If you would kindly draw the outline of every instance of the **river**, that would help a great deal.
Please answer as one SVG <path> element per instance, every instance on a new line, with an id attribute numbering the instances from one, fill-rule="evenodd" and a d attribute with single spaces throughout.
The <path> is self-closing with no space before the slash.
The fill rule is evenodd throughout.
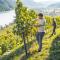
<path id="1" fill-rule="evenodd" d="M 8 11 L 0 13 L 0 26 L 4 26 L 3 27 L 6 25 L 4 24 L 9 25 L 9 23 L 12 23 L 14 21 L 15 17 L 15 11 L 14 10 Z"/>

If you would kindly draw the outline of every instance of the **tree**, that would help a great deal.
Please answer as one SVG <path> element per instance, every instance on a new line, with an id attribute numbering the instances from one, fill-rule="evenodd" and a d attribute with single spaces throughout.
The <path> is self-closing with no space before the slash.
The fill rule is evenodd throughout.
<path id="1" fill-rule="evenodd" d="M 16 5 L 16 10 L 15 8 L 16 15 L 16 19 L 15 20 L 16 24 L 14 28 L 14 32 L 18 35 L 20 36 L 21 34 L 22 38 L 23 42 L 24 40 L 24 46 L 26 54 L 27 57 L 27 51 L 26 42 L 26 38 L 30 33 L 31 31 L 32 33 L 33 25 L 37 22 L 35 20 L 31 20 L 33 19 L 37 16 L 36 15 L 34 11 L 33 10 L 29 10 L 25 7 L 23 5 L 19 0 L 17 0 Z"/>

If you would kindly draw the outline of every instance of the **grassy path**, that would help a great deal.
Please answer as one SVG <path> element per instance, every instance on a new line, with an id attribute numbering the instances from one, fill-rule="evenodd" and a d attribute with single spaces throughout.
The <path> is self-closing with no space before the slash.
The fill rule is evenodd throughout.
<path id="1" fill-rule="evenodd" d="M 40 53 L 36 52 L 38 48 L 38 46 L 37 43 L 35 42 L 32 44 L 31 48 L 29 49 L 31 53 L 31 55 L 29 56 L 29 58 L 27 58 L 27 59 L 25 58 L 25 54 L 24 53 L 21 55 L 20 56 L 17 56 L 14 58 L 14 60 L 53 60 L 54 57 L 52 57 L 52 55 L 51 55 L 54 51 L 58 52 L 56 50 L 53 50 L 54 48 L 53 47 L 56 47 L 52 45 L 54 44 L 54 42 L 56 40 L 59 38 L 57 36 L 59 36 L 60 35 L 60 28 L 57 29 L 56 32 L 57 34 L 53 36 L 51 38 L 48 38 L 46 39 L 46 37 L 48 37 L 51 33 L 48 33 L 45 36 L 43 40 L 43 48 L 42 48 L 42 51 Z M 60 50 L 56 48 L 55 49 L 59 50 L 60 53 Z M 55 58 L 54 60 L 56 60 Z M 59 46 L 59 45 L 58 45 Z M 53 55 L 54 56 L 54 55 Z M 22 59 L 21 59 L 22 58 Z"/>

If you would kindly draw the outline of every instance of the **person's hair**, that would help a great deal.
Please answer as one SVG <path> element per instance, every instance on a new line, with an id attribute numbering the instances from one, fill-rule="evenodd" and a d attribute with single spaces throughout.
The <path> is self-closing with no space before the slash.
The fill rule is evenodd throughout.
<path id="1" fill-rule="evenodd" d="M 37 15 L 43 17 L 43 13 L 40 13 Z"/>

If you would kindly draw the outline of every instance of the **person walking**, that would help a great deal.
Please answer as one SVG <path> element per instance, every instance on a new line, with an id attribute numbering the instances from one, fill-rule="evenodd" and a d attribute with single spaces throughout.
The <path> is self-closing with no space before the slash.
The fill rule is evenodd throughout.
<path id="1" fill-rule="evenodd" d="M 56 34 L 56 21 L 54 17 L 52 20 L 52 22 L 53 30 L 51 36 Z"/>
<path id="2" fill-rule="evenodd" d="M 37 41 L 39 46 L 38 51 L 39 52 L 41 52 L 42 48 L 42 40 L 44 36 L 45 32 L 45 22 L 46 24 L 45 20 L 46 21 L 43 17 L 43 14 L 41 13 L 38 14 L 38 19 L 36 19 L 38 22 L 38 24 L 34 26 L 38 27 L 38 30 L 36 34 Z"/>

